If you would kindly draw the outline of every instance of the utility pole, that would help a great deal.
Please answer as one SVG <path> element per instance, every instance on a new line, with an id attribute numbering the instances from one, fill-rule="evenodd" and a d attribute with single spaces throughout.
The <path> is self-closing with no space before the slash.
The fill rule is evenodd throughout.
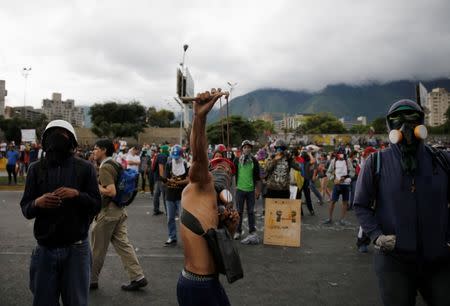
<path id="1" fill-rule="evenodd" d="M 179 130 L 180 136 L 180 146 L 183 146 L 183 115 L 184 108 L 183 103 L 182 103 L 175 97 L 173 97 L 173 98 L 178 105 L 179 105 L 181 109 L 180 118 L 180 132 Z"/>
<path id="2" fill-rule="evenodd" d="M 235 87 L 238 83 L 227 82 L 230 88 L 229 91 L 229 95 L 227 99 L 226 111 L 227 123 L 226 121 L 227 127 L 227 147 L 229 151 L 230 149 L 230 138 L 229 119 L 229 101 L 231 100 L 232 96 L 232 92 Z"/>

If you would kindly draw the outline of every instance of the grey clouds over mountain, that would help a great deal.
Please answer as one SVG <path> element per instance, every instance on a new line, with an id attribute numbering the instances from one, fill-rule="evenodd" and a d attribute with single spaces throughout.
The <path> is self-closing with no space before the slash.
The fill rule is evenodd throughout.
<path id="1" fill-rule="evenodd" d="M 8 92 L 7 105 L 23 105 L 24 79 L 21 74 L 22 67 L 32 66 L 32 71 L 28 79 L 27 104 L 39 107 L 43 97 L 50 97 L 52 92 L 62 92 L 63 98 L 74 98 L 77 104 L 88 104 L 109 99 L 131 100 L 138 99 L 148 106 L 167 107 L 166 101 L 175 94 L 175 71 L 182 58 L 182 44 L 189 43 L 185 61 L 195 79 L 197 91 L 219 86 L 226 88 L 227 81 L 238 82 L 234 95 L 242 95 L 259 88 L 273 88 L 314 91 L 335 83 L 364 84 L 372 81 L 383 82 L 404 79 L 430 79 L 450 76 L 450 17 L 450 2 L 445 0 L 417 1 L 368 1 L 340 1 L 328 0 L 306 1 L 94 1 L 2 1 L 0 13 L 0 36 L 2 40 L 0 51 L 0 79 L 6 79 Z"/>

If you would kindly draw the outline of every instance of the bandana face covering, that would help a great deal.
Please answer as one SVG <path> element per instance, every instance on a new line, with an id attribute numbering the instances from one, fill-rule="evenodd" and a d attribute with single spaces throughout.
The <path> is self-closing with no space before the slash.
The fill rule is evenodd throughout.
<path id="1" fill-rule="evenodd" d="M 243 165 L 248 162 L 252 162 L 251 157 L 251 148 L 247 147 L 244 147 L 243 149 L 243 153 L 240 157 L 239 160 L 239 164 L 242 165 Z"/>
<path id="2" fill-rule="evenodd" d="M 70 156 L 72 155 L 72 143 L 71 138 L 59 131 L 55 130 L 50 134 L 46 137 L 45 141 L 46 153 L 46 157 L 51 165 L 56 165 L 60 164 Z"/>

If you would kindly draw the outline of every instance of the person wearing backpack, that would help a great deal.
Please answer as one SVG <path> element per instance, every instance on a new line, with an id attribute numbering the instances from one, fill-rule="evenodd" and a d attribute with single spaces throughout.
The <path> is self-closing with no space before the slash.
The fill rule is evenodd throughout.
<path id="1" fill-rule="evenodd" d="M 182 158 L 183 150 L 180 145 L 174 145 L 171 150 L 170 155 L 165 168 L 165 175 L 160 179 L 166 186 L 166 190 L 165 197 L 166 195 L 167 215 L 168 235 L 168 239 L 165 243 L 165 246 L 169 246 L 176 245 L 177 241 L 177 235 L 175 218 L 179 210 L 182 192 L 185 186 L 189 183 L 188 177 L 188 169 L 186 161 Z"/>
<path id="2" fill-rule="evenodd" d="M 290 195 L 290 172 L 291 168 L 301 172 L 301 167 L 299 163 L 297 163 L 287 149 L 286 143 L 283 140 L 279 139 L 275 142 L 274 147 L 276 152 L 271 159 L 267 162 L 266 169 L 267 176 L 266 179 L 267 184 L 267 188 L 265 196 L 267 198 L 280 198 L 289 199 Z"/>
<path id="3" fill-rule="evenodd" d="M 99 165 L 98 185 L 102 199 L 102 209 L 95 218 L 91 230 L 91 243 L 93 256 L 92 260 L 91 289 L 98 289 L 99 276 L 104 263 L 108 247 L 111 242 L 120 258 L 124 267 L 128 274 L 130 283 L 121 287 L 124 291 L 134 291 L 146 286 L 148 282 L 145 277 L 141 266 L 136 255 L 135 251 L 128 238 L 127 231 L 126 220 L 128 216 L 125 208 L 120 206 L 113 201 L 118 192 L 116 186 L 122 166 L 112 159 L 114 151 L 114 146 L 111 140 L 107 139 L 102 139 L 97 141 L 94 147 L 94 157 Z"/>
<path id="4" fill-rule="evenodd" d="M 436 151 L 423 143 L 428 133 L 424 124 L 424 112 L 421 106 L 410 100 L 399 100 L 391 106 L 386 117 L 389 133 L 390 147 L 370 156 L 363 166 L 357 181 L 354 205 L 356 215 L 363 229 L 374 243 L 377 250 L 374 255 L 374 269 L 376 273 L 381 297 L 384 305 L 414 305 L 418 291 L 428 305 L 450 305 L 450 216 L 449 212 L 450 194 L 449 174 L 450 154 Z"/>
<path id="5" fill-rule="evenodd" d="M 329 167 L 327 171 L 327 175 L 329 179 L 334 181 L 334 185 L 332 193 L 332 197 L 331 202 L 329 208 L 329 217 L 322 223 L 327 225 L 332 224 L 333 210 L 334 212 L 335 204 L 339 200 L 339 196 L 342 195 L 342 202 L 341 217 L 339 223 L 341 225 L 346 225 L 345 218 L 347 211 L 350 192 L 351 177 L 355 176 L 354 175 L 355 171 L 351 162 L 350 159 L 345 158 L 344 151 L 338 151 L 336 159 L 331 162 Z"/>
<path id="6" fill-rule="evenodd" d="M 91 272 L 91 254 L 88 237 L 90 223 L 101 207 L 101 198 L 96 182 L 96 173 L 94 167 L 89 163 L 74 156 L 74 151 L 78 144 L 75 131 L 71 124 L 63 120 L 53 120 L 47 125 L 42 137 L 42 148 L 46 152 L 45 157 L 31 164 L 27 175 L 24 193 L 20 203 L 23 215 L 28 219 L 34 219 L 34 236 L 38 244 L 32 251 L 29 276 L 30 280 L 29 287 L 33 295 L 33 305 L 38 306 L 59 305 L 61 299 L 64 305 L 88 305 L 89 285 L 89 276 Z"/>

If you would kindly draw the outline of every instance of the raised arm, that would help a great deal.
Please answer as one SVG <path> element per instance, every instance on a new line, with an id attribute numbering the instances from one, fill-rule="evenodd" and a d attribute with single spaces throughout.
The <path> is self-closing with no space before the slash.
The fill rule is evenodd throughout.
<path id="1" fill-rule="evenodd" d="M 194 101 L 194 112 L 192 128 L 190 138 L 190 142 L 192 153 L 192 164 L 189 173 L 189 178 L 191 183 L 199 183 L 203 184 L 209 182 L 211 179 L 208 168 L 209 163 L 207 153 L 206 122 L 207 115 L 214 105 L 214 104 L 222 95 L 226 95 L 228 93 L 224 93 L 219 90 L 212 89 L 211 92 L 205 92 L 197 95 Z"/>

